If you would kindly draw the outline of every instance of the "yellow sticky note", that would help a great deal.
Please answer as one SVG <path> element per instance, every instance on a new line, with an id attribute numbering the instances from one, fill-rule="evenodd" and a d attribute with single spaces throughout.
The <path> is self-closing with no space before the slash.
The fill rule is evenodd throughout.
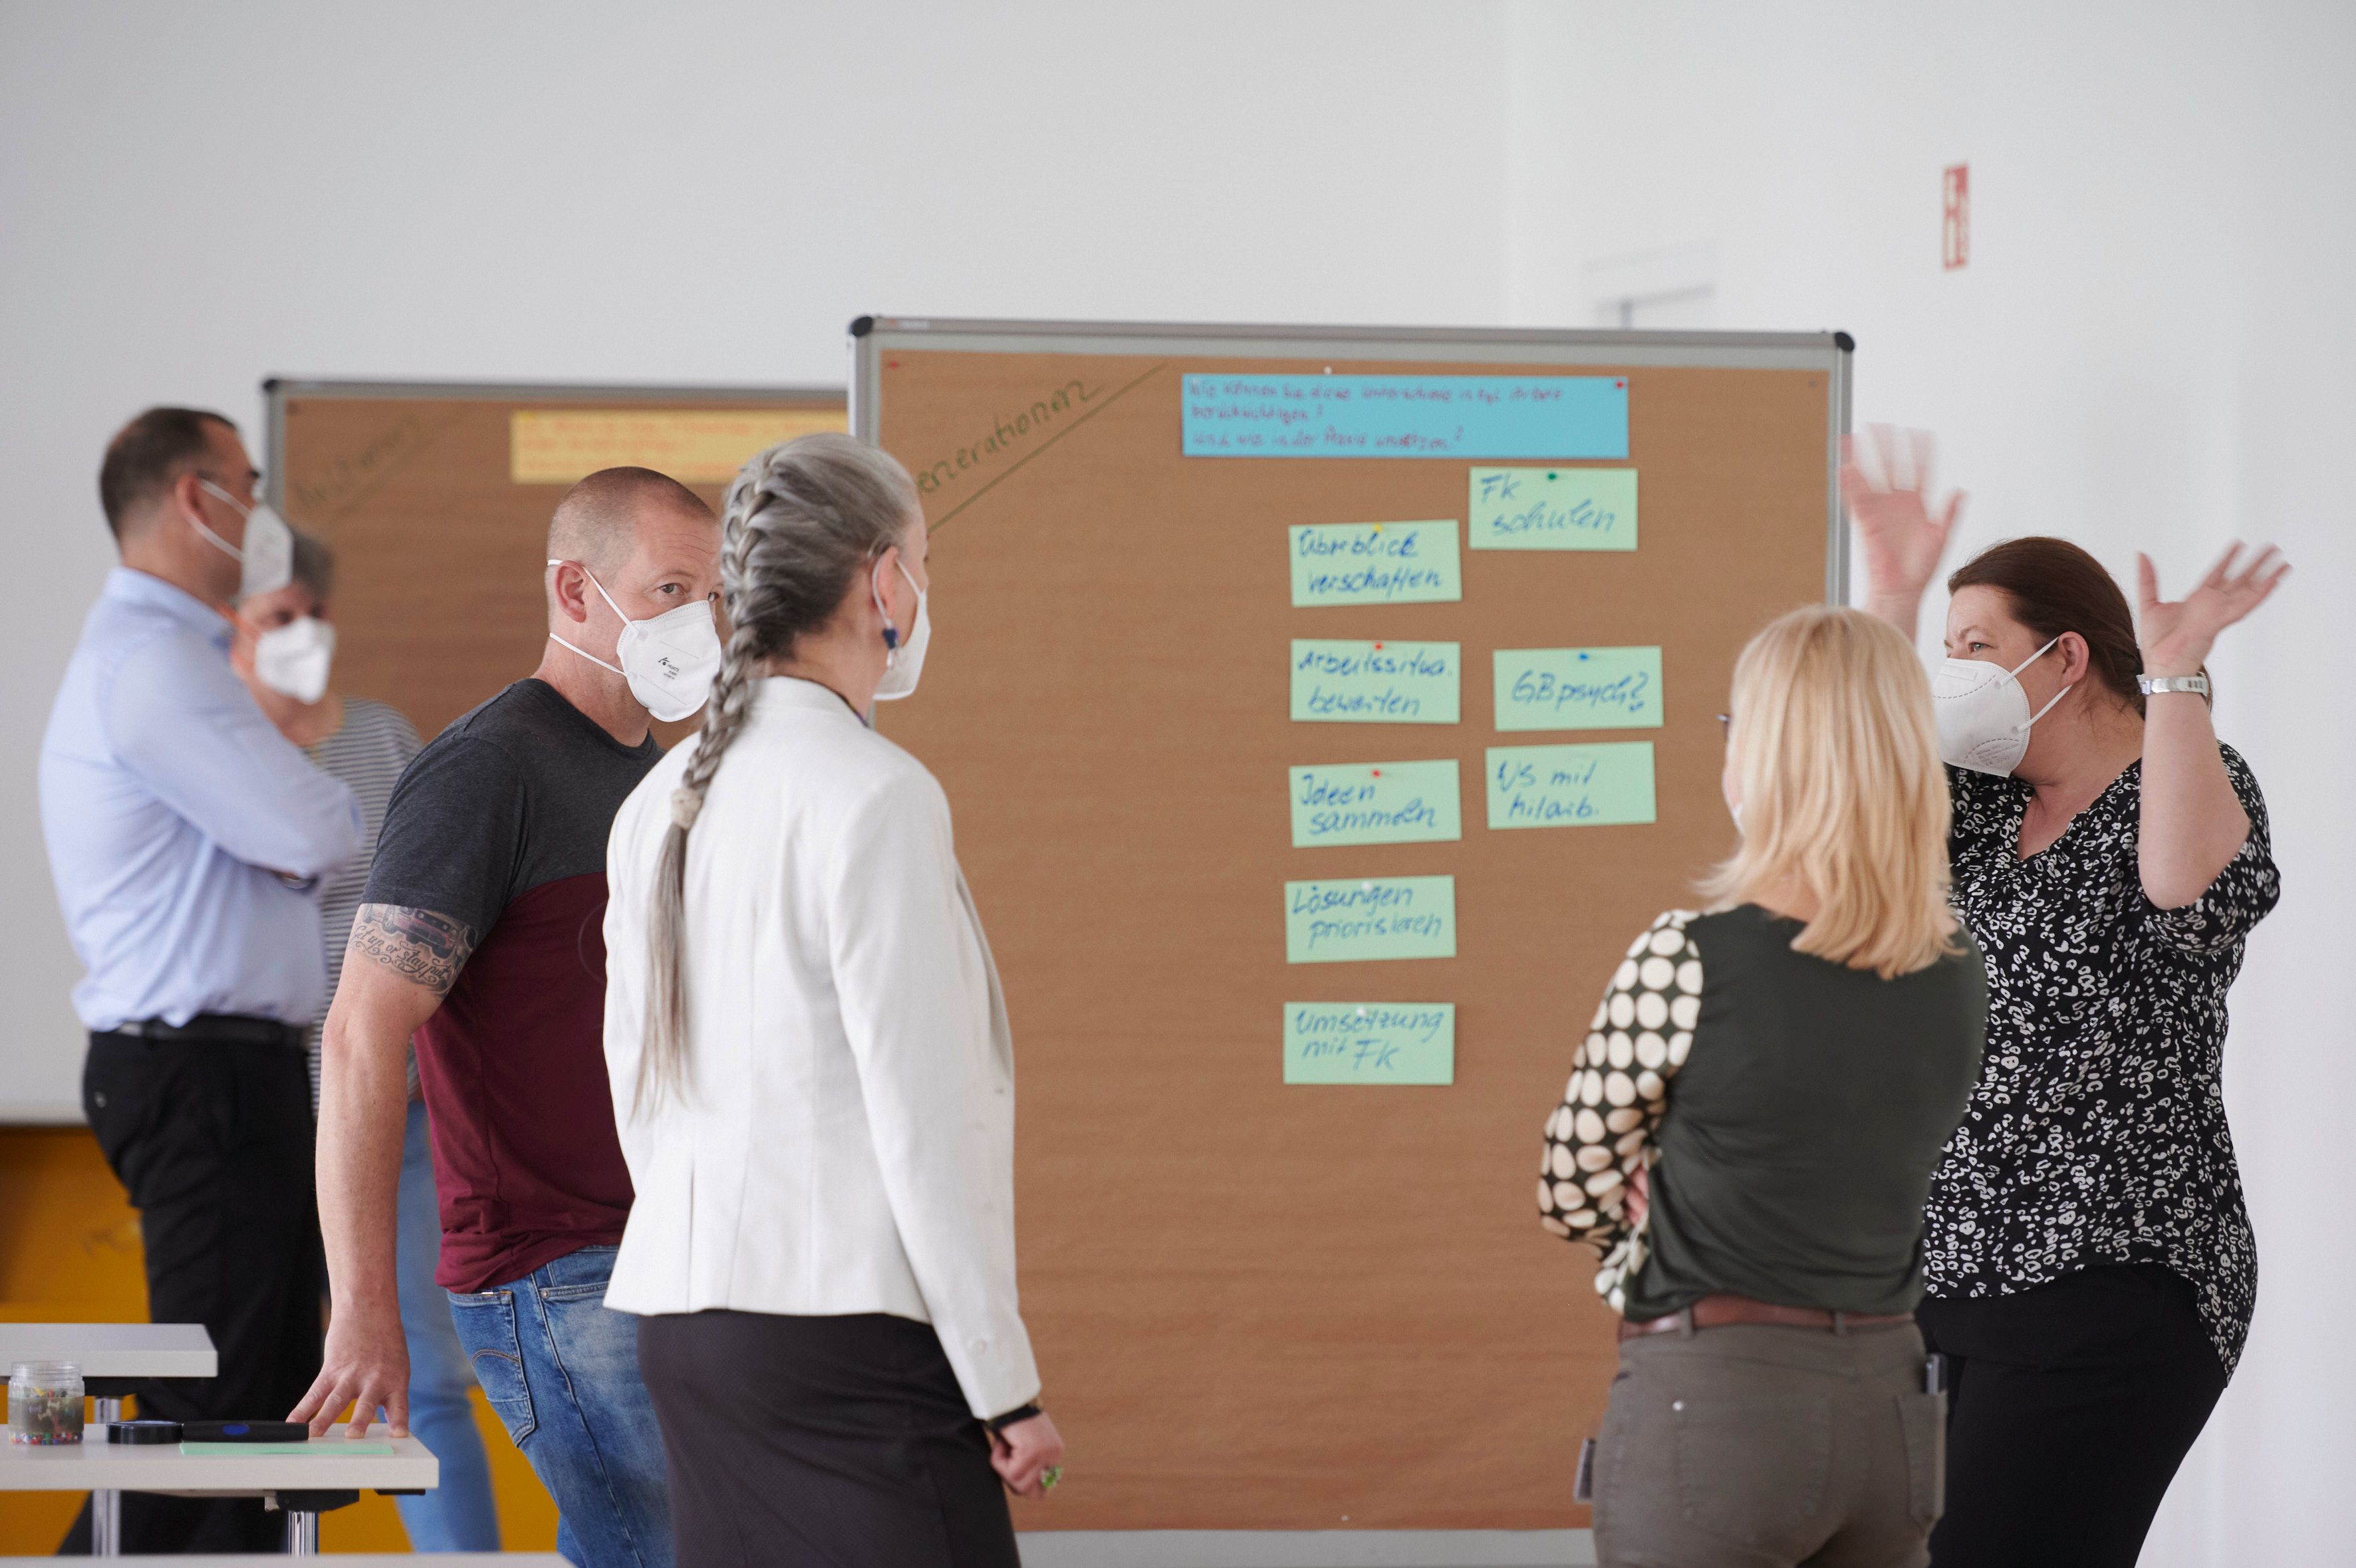
<path id="1" fill-rule="evenodd" d="M 644 467 L 692 485 L 732 480 L 748 459 L 769 446 L 813 432 L 848 430 L 845 410 L 817 409 L 517 411 L 511 414 L 510 478 L 517 484 L 571 484 L 592 472 L 613 467 Z"/>

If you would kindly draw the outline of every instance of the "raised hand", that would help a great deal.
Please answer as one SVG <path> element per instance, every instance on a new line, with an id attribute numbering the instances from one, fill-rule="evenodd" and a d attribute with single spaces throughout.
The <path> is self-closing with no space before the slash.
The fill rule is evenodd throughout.
<path id="1" fill-rule="evenodd" d="M 1885 425 L 1869 426 L 1870 448 L 1861 447 L 1855 436 L 1844 436 L 1839 480 L 1842 496 L 1857 526 L 1867 574 L 1869 609 L 1912 634 L 1920 598 L 1936 571 L 1965 499 L 1959 490 L 1938 505 L 1930 499 L 1933 441 L 1926 432 L 1900 432 Z"/>
<path id="2" fill-rule="evenodd" d="M 2240 560 L 2244 545 L 2233 543 L 2184 600 L 2169 602 L 2159 598 L 2156 570 L 2148 556 L 2138 553 L 2138 638 L 2147 673 L 2157 677 L 2190 675 L 2201 670 L 2220 630 L 2245 618 L 2267 598 L 2291 569 L 2276 547 L 2268 544 L 2242 566 Z"/>

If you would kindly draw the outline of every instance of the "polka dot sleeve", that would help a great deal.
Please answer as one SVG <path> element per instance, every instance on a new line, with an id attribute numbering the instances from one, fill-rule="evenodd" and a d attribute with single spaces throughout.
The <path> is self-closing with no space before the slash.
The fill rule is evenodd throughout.
<path id="1" fill-rule="evenodd" d="M 1667 1107 L 1668 1086 L 1688 1056 L 1699 1011 L 1703 978 L 1699 952 L 1685 929 L 1692 912 L 1665 913 L 1631 948 L 1615 973 L 1576 1057 L 1564 1101 L 1548 1121 L 1537 1198 L 1544 1226 L 1555 1235 L 1592 1243 L 1604 1257 L 1596 1287 L 1617 1311 L 1622 1308 L 1624 1286 L 1645 1261 L 1644 1224 L 1625 1218 L 1629 1181 L 1657 1158 L 1653 1137 Z"/>

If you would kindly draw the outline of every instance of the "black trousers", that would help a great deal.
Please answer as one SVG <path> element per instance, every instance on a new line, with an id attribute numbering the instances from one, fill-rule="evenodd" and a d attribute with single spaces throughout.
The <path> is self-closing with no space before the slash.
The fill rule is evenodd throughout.
<path id="1" fill-rule="evenodd" d="M 2222 1364 L 2197 1316 L 2191 1286 L 2162 1264 L 2093 1267 L 2014 1296 L 1924 1300 L 1916 1314 L 1930 1348 L 1947 1356 L 1951 1405 L 1944 1516 L 1930 1537 L 1933 1568 L 2131 1568 L 2171 1480 L 2226 1385 Z"/>
<path id="2" fill-rule="evenodd" d="M 711 1310 L 640 1319 L 639 1363 L 663 1432 L 678 1568 L 1020 1568 L 1006 1494 L 991 1463 L 988 1434 L 970 1412 L 932 1326 L 884 1314 L 814 1317 Z"/>
<path id="3" fill-rule="evenodd" d="M 321 1363 L 323 1267 L 313 1167 L 314 1133 L 305 1058 L 299 1047 L 201 1039 L 161 1041 L 94 1033 L 84 1069 L 83 1108 L 104 1155 L 141 1215 L 150 1322 L 201 1322 L 219 1352 L 219 1375 L 209 1380 L 158 1380 L 136 1388 L 141 1415 L 174 1420 L 250 1417 L 281 1420 L 307 1391 Z M 131 1492 L 121 1498 L 123 1550 L 131 1553 L 273 1552 L 284 1542 L 284 1515 L 267 1512 L 259 1498 L 187 1498 Z M 59 1550 L 64 1554 L 88 1553 L 87 1507 Z"/>

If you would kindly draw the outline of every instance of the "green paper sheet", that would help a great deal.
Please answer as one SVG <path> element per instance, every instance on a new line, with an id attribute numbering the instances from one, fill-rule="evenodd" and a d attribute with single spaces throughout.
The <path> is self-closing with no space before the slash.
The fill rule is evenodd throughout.
<path id="1" fill-rule="evenodd" d="M 1292 603 L 1297 607 L 1458 601 L 1462 597 L 1457 521 L 1444 521 L 1296 525 L 1289 529 Z"/>
<path id="2" fill-rule="evenodd" d="M 1393 1003 L 1292 1003 L 1284 1005 L 1283 1043 L 1283 1081 L 1290 1085 L 1446 1085 L 1453 1083 L 1453 1004 Z"/>
<path id="3" fill-rule="evenodd" d="M 1457 841 L 1462 837 L 1458 762 L 1446 760 L 1298 767 L 1289 772 L 1294 847 Z"/>
<path id="4" fill-rule="evenodd" d="M 1498 650 L 1494 652 L 1494 727 L 1501 732 L 1660 727 L 1663 723 L 1661 650 L 1657 646 L 1573 649 Z"/>
<path id="5" fill-rule="evenodd" d="M 1471 468 L 1467 543 L 1475 550 L 1633 551 L 1637 548 L 1637 470 L 1632 467 L 1475 467 Z"/>
<path id="6" fill-rule="evenodd" d="M 267 1443 L 207 1442 L 183 1441 L 178 1446 L 185 1456 L 195 1457 L 309 1456 L 323 1457 L 352 1455 L 373 1456 L 391 1455 L 395 1451 L 390 1443 L 332 1437 L 307 1442 Z"/>
<path id="7" fill-rule="evenodd" d="M 1460 721 L 1462 659 L 1460 643 L 1313 639 L 1294 639 L 1290 658 L 1290 718 L 1295 722 L 1454 725 Z"/>
<path id="8" fill-rule="evenodd" d="M 1455 948 L 1453 877 L 1440 876 L 1287 882 L 1285 887 L 1287 962 L 1293 963 L 1340 962 L 1454 957 Z"/>
<path id="9" fill-rule="evenodd" d="M 1593 826 L 1654 822 L 1655 819 L 1654 750 L 1651 741 L 1589 745 L 1494 747 L 1487 750 L 1488 822 L 1491 829 Z"/>

